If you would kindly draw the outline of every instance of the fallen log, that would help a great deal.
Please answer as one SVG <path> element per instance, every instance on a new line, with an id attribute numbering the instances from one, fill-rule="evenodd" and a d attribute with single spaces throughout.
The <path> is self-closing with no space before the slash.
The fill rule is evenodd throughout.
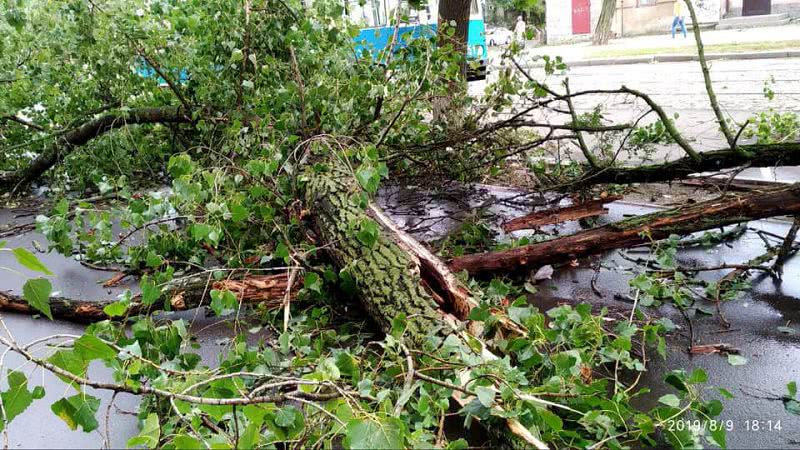
<path id="1" fill-rule="evenodd" d="M 141 301 L 141 295 L 134 295 L 125 315 L 130 316 L 165 309 L 176 311 L 189 310 L 201 306 L 212 289 L 232 291 L 241 303 L 246 304 L 264 303 L 271 307 L 277 307 L 281 305 L 287 292 L 288 276 L 284 274 L 265 276 L 250 276 L 240 279 L 212 281 L 206 276 L 193 276 L 172 281 L 161 288 L 162 297 L 166 300 L 145 306 Z M 105 307 L 119 301 L 115 299 L 85 300 L 60 297 L 50 297 L 50 309 L 54 318 L 81 323 L 97 322 L 111 318 L 104 311 Z M 0 311 L 8 311 L 27 314 L 39 314 L 38 310 L 32 308 L 22 296 L 0 291 Z M 292 295 L 296 295 L 298 283 L 294 283 L 291 290 Z"/>
<path id="2" fill-rule="evenodd" d="M 93 139 L 111 130 L 129 125 L 140 124 L 171 123 L 191 123 L 191 115 L 180 107 L 153 107 L 134 109 L 126 112 L 110 113 L 89 121 L 75 128 L 55 136 L 52 143 L 24 169 L 0 176 L 0 193 L 15 191 L 31 183 L 64 158 L 75 148 L 86 144 Z"/>
<path id="3" fill-rule="evenodd" d="M 472 274 L 496 271 L 511 271 L 533 266 L 566 262 L 577 258 L 666 238 L 672 234 L 683 235 L 743 222 L 781 215 L 791 215 L 800 213 L 800 184 L 795 184 L 784 188 L 762 192 L 728 196 L 684 207 L 644 215 L 560 238 L 502 251 L 468 255 L 452 259 L 449 264 L 452 271 L 465 270 Z"/>
<path id="4" fill-rule="evenodd" d="M 336 267 L 350 275 L 354 281 L 358 298 L 374 322 L 385 332 L 390 333 L 395 318 L 403 315 L 407 320 L 403 339 L 411 346 L 422 349 L 430 336 L 455 336 L 472 349 L 477 341 L 483 348 L 479 353 L 489 358 L 493 356 L 471 328 L 446 310 L 457 308 L 452 302 L 463 302 L 462 306 L 474 304 L 467 292 L 441 261 L 409 236 L 402 233 L 374 206 L 364 209 L 350 199 L 359 189 L 350 171 L 330 163 L 324 172 L 309 172 L 306 188 L 306 207 L 314 212 L 313 219 L 317 234 Z M 548 448 L 545 444 L 514 418 L 509 418 L 503 427 L 489 427 L 489 432 L 507 446 L 517 448 Z M 356 238 L 358 228 L 378 221 L 376 234 L 366 239 Z M 461 388 L 467 386 L 471 380 L 468 368 L 460 374 Z M 454 391 L 454 399 L 463 405 L 475 397 L 463 397 Z M 444 301 L 441 309 L 436 297 Z M 463 328 L 473 334 L 468 338 Z"/>
<path id="5" fill-rule="evenodd" d="M 645 164 L 633 167 L 606 167 L 595 169 L 587 166 L 585 174 L 571 186 L 575 187 L 611 183 L 616 184 L 651 183 L 668 181 L 688 178 L 690 175 L 703 172 L 713 172 L 747 165 L 751 167 L 767 167 L 800 165 L 800 143 L 795 142 L 787 143 L 738 145 L 736 150 L 723 149 L 701 153 L 699 160 L 688 156 L 679 159 L 657 164 Z"/>
<path id="6" fill-rule="evenodd" d="M 536 212 L 510 220 L 503 225 L 504 232 L 509 232 L 527 229 L 531 229 L 546 225 L 555 224 L 567 221 L 577 220 L 607 214 L 609 210 L 603 206 L 614 201 L 622 200 L 623 196 L 611 196 L 604 198 L 591 200 L 567 207 L 559 208 L 554 208 Z"/>

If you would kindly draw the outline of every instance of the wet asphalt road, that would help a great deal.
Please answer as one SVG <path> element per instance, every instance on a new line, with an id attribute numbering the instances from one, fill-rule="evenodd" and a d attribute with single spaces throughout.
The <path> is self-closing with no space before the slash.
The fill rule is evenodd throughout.
<path id="1" fill-rule="evenodd" d="M 671 116 L 677 115 L 676 126 L 702 151 L 726 147 L 706 94 L 702 73 L 698 61 L 687 62 L 591 66 L 570 68 L 565 76 L 555 76 L 548 79 L 549 84 L 563 90 L 561 83 L 568 76 L 572 92 L 593 89 L 616 89 L 623 85 L 648 94 Z M 761 112 L 775 111 L 800 113 L 800 58 L 753 60 L 718 60 L 709 62 L 711 76 L 719 103 L 725 115 L 739 124 Z M 602 105 L 606 119 L 618 123 L 633 123 L 645 110 L 645 102 L 616 95 L 588 95 L 575 100 L 575 107 L 580 112 L 589 112 L 598 105 Z M 660 147 L 655 159 L 683 157 L 679 149 L 672 147 Z M 560 123 L 569 121 L 565 116 L 551 113 L 532 116 L 538 119 L 548 119 Z M 472 82 L 469 87 L 471 95 L 481 95 L 487 82 Z M 490 68 L 489 81 L 495 78 L 498 71 L 498 61 L 496 57 Z M 542 68 L 529 68 L 530 74 L 540 80 L 545 78 Z M 772 100 L 765 96 L 765 85 L 775 94 Z M 651 114 L 641 124 L 655 120 L 655 115 Z M 538 54 L 542 49 L 530 49 L 531 55 Z"/>

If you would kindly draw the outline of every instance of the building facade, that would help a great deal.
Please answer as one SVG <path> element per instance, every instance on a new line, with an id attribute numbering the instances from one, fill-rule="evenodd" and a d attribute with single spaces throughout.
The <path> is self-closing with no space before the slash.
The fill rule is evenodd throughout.
<path id="1" fill-rule="evenodd" d="M 546 0 L 546 28 L 547 44 L 553 44 L 585 40 L 590 39 L 599 18 L 603 0 Z M 684 0 L 617 0 L 617 8 L 612 24 L 612 33 L 616 36 L 625 36 L 668 32 L 673 19 L 673 9 L 675 2 Z M 800 0 L 692 0 L 700 24 L 712 26 L 724 18 L 731 17 L 786 13 L 792 17 L 800 17 Z M 687 16 L 687 24 L 692 23 Z"/>

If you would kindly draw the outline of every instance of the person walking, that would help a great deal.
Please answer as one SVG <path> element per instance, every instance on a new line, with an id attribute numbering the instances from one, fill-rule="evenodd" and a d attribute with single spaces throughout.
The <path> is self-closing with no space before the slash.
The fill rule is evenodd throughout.
<path id="1" fill-rule="evenodd" d="M 522 18 L 522 16 L 517 16 L 517 21 L 514 28 L 514 35 L 515 39 L 523 43 L 524 43 L 525 39 L 526 25 L 525 21 Z"/>
<path id="2" fill-rule="evenodd" d="M 687 32 L 685 24 L 684 0 L 676 0 L 674 4 L 674 8 L 673 10 L 674 16 L 671 28 L 672 38 L 675 38 L 676 27 L 680 25 L 684 38 L 688 37 L 687 36 Z"/>

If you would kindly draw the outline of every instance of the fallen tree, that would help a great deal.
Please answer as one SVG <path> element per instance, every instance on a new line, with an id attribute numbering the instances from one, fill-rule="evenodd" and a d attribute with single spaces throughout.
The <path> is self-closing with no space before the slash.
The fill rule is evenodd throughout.
<path id="1" fill-rule="evenodd" d="M 663 239 L 673 234 L 683 235 L 733 224 L 780 215 L 794 215 L 800 211 L 800 185 L 796 184 L 783 188 L 769 191 L 736 195 L 730 194 L 714 200 L 697 203 L 693 205 L 644 215 L 574 234 L 569 236 L 502 251 L 460 256 L 451 260 L 449 266 L 456 272 L 464 270 L 472 274 L 497 271 L 515 271 L 537 266 L 562 262 L 614 249 L 632 246 L 654 240 Z"/>
<path id="2" fill-rule="evenodd" d="M 460 120 L 430 123 L 435 100 L 454 91 L 430 74 L 457 81 L 464 55 L 430 47 L 430 39 L 413 40 L 388 56 L 367 55 L 353 46 L 351 27 L 334 7 L 333 13 L 285 1 L 193 2 L 170 10 L 142 9 L 120 28 L 116 19 L 131 9 L 123 2 L 112 0 L 75 11 L 40 9 L 30 20 L 79 29 L 75 16 L 96 25 L 107 39 L 67 39 L 63 44 L 78 55 L 89 45 L 86 61 L 99 54 L 109 56 L 96 75 L 102 79 L 89 90 L 71 80 L 93 68 L 81 59 L 51 61 L 48 67 L 16 66 L 37 87 L 25 101 L 0 93 L 0 103 L 32 108 L 40 103 L 61 123 L 82 116 L 75 106 L 98 101 L 110 88 L 121 101 L 120 112 L 93 119 L 61 136 L 34 158 L 32 165 L 5 180 L 5 191 L 23 187 L 62 160 L 72 175 L 66 153 L 81 146 L 99 156 L 117 155 L 91 139 L 129 124 L 193 122 L 194 128 L 171 127 L 145 140 L 139 132 L 114 151 L 137 152 L 140 145 L 170 138 L 151 174 L 169 173 L 170 189 L 145 195 L 131 194 L 128 167 L 90 172 L 84 185 L 119 191 L 124 204 L 110 210 L 62 202 L 36 222 L 61 253 L 146 268 L 169 280 L 177 266 L 196 268 L 200 274 L 165 282 L 158 305 L 135 296 L 123 310 L 134 317 L 130 329 L 113 321 L 100 323 L 58 349 L 52 359 L 39 358 L 11 337 L 0 337 L 6 347 L 72 384 L 148 396 L 139 410 L 146 426 L 130 446 L 231 447 L 341 445 L 353 448 L 447 447 L 444 425 L 453 398 L 466 421 L 480 420 L 499 444 L 540 448 L 654 446 L 664 418 L 709 411 L 692 391 L 678 392 L 683 408 L 639 412 L 629 404 L 638 381 L 625 383 L 622 370 L 645 370 L 644 344 L 657 342 L 664 330 L 654 323 L 620 322 L 624 332 L 604 330 L 608 323 L 587 308 L 557 308 L 546 315 L 500 289 L 484 289 L 477 280 L 461 281 L 445 263 L 399 229 L 370 201 L 384 177 L 424 174 L 429 165 L 454 169 L 445 180 L 470 180 L 457 170 L 490 174 L 495 165 L 553 142 L 578 143 L 594 176 L 581 187 L 599 181 L 614 165 L 607 152 L 595 154 L 588 133 L 632 133 L 638 124 L 602 124 L 578 113 L 573 101 L 600 91 L 568 91 L 565 96 L 540 83 L 523 84 L 504 78 Z M 220 368 L 195 370 L 200 358 L 190 353 L 191 338 L 181 324 L 146 319 L 155 308 L 178 310 L 201 306 L 209 289 L 232 293 L 239 302 L 266 302 L 284 307 L 281 332 L 275 310 L 257 316 L 274 339 L 253 345 L 232 316 L 236 338 L 219 351 Z M 587 233 L 607 243 L 586 244 L 578 234 L 548 243 L 556 261 L 643 239 L 639 231 L 686 233 L 784 211 L 796 196 L 787 195 L 767 205 L 760 196 L 735 210 L 717 205 L 665 225 L 666 216 L 646 216 Z M 482 127 L 480 119 L 488 110 L 515 109 L 508 99 L 524 97 L 567 118 L 568 123 L 544 123 L 522 118 Z M 59 318 L 105 320 L 118 305 L 48 297 L 40 293 Z M 289 275 L 208 282 L 206 266 L 257 264 L 263 269 L 290 270 Z M 70 412 L 97 409 L 86 391 L 53 404 L 53 412 L 91 432 L 94 413 L 73 417 Z M 333 324 L 339 308 L 346 308 L 352 295 L 384 334 L 362 333 L 361 326 Z M 643 98 L 698 168 L 708 163 L 675 130 L 669 116 L 644 94 L 625 88 L 612 93 Z M 125 383 L 104 383 L 88 377 L 88 361 L 105 361 Z M 14 122 L 14 134 L 0 136 L 12 156 L 32 143 L 17 129 L 42 131 Z M 295 290 L 294 276 L 304 269 L 303 290 L 316 303 L 308 308 L 289 301 Z M 31 313 L 24 298 L 2 295 L 3 308 Z M 156 74 L 131 74 L 131 61 L 149 66 Z M 138 229 L 145 235 L 142 244 L 119 245 Z M 194 121 L 187 116 L 189 107 L 215 112 Z M 149 112 L 125 109 L 144 100 L 158 106 Z M 38 28 L 21 24 L 27 42 L 36 42 Z M 642 358 L 631 352 L 633 335 L 643 343 Z M 469 268 L 477 273 L 510 266 L 485 264 Z M 616 414 L 598 416 L 598 405 L 613 405 Z M 716 168 L 742 162 L 722 155 Z M 0 53 L 0 67 L 19 63 Z M 716 210 L 710 225 L 699 216 Z M 116 239 L 117 224 L 131 232 Z M 391 45 L 399 34 L 399 8 Z M 396 148 L 412 148 L 407 154 L 393 154 Z M 162 224 L 178 217 L 178 227 Z M 458 0 L 463 15 L 469 3 Z M 548 129 L 546 137 L 530 131 Z"/>

